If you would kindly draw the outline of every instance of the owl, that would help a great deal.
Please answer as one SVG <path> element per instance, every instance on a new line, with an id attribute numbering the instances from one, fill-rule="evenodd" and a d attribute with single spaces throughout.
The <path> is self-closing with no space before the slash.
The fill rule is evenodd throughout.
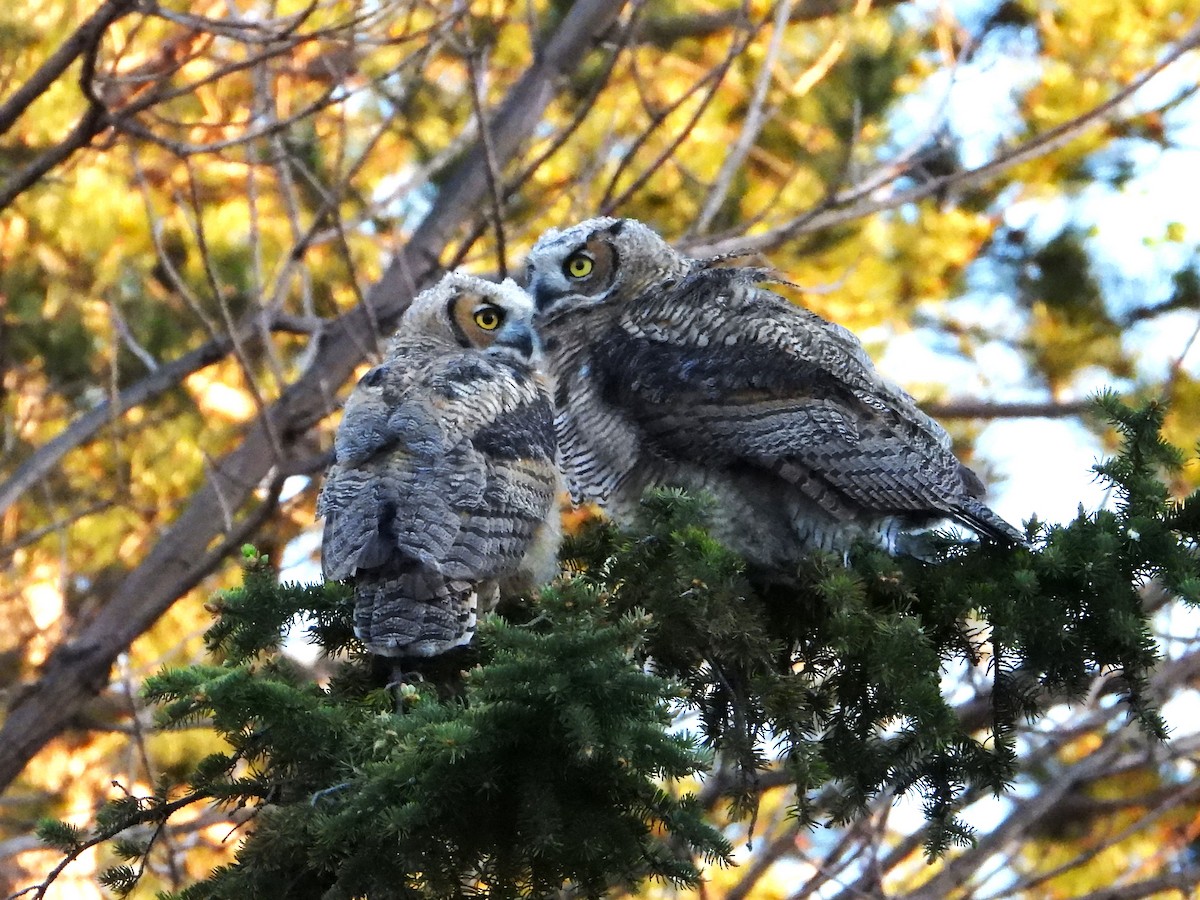
<path id="1" fill-rule="evenodd" d="M 555 380 L 559 455 L 574 500 L 596 502 L 618 521 L 629 521 L 648 486 L 678 486 L 716 498 L 714 533 L 756 568 L 791 572 L 802 553 L 818 548 L 845 554 L 854 541 L 865 536 L 897 554 L 921 545 L 910 531 L 948 517 L 992 540 L 1024 543 L 1022 535 L 980 501 L 985 489 L 979 478 L 951 454 L 949 435 L 900 388 L 882 377 L 853 333 L 767 290 L 770 273 L 764 269 L 723 267 L 679 255 L 650 227 L 631 219 L 599 218 L 542 235 L 528 256 L 528 284 L 551 375 Z"/>
<path id="2" fill-rule="evenodd" d="M 532 300 L 511 280 L 496 284 L 453 272 L 416 298 L 402 318 L 382 362 L 363 375 L 349 397 L 335 439 L 335 456 L 318 499 L 317 511 L 324 519 L 322 570 L 328 580 L 354 580 L 354 631 L 375 654 L 392 657 L 430 657 L 470 642 L 478 614 L 494 605 L 500 590 L 524 591 L 554 576 L 560 532 L 556 500 L 561 481 L 555 461 L 554 418 L 545 377 L 539 371 L 540 352 L 531 324 Z"/>

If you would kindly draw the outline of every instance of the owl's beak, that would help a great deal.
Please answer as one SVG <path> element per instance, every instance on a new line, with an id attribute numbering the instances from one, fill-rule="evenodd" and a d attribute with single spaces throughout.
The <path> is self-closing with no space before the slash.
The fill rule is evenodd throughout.
<path id="1" fill-rule="evenodd" d="M 522 320 L 504 325 L 492 346 L 499 346 L 513 349 L 525 357 L 531 357 L 534 351 L 535 337 L 530 325 Z"/>
<path id="2" fill-rule="evenodd" d="M 527 290 L 533 298 L 535 307 L 538 313 L 544 313 L 561 296 L 561 292 L 545 278 L 531 277 Z"/>

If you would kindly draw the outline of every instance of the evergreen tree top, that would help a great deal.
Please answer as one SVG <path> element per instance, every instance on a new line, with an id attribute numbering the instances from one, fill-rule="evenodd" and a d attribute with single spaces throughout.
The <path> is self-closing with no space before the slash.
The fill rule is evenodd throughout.
<path id="1" fill-rule="evenodd" d="M 1151 579 L 1193 604 L 1200 600 L 1197 499 L 1172 503 L 1161 479 L 1184 460 L 1161 436 L 1162 406 L 1131 409 L 1109 394 L 1098 401 L 1123 436 L 1122 451 L 1095 470 L 1113 486 L 1115 507 L 1054 527 L 1029 523 L 1030 549 L 936 539 L 936 562 L 892 557 L 865 545 L 844 561 L 816 553 L 799 566 L 791 584 L 760 585 L 704 530 L 708 500 L 665 489 L 648 493 L 639 526 L 628 533 L 598 521 L 581 530 L 564 549 L 565 574 L 537 596 L 485 621 L 477 644 L 415 683 L 387 686 L 353 637 L 344 586 L 278 584 L 264 556 L 244 550 L 244 585 L 217 598 L 218 619 L 207 635 L 213 662 L 164 672 L 147 684 L 165 727 L 209 723 L 230 748 L 203 761 L 182 786 L 163 782 L 151 797 L 125 798 L 103 810 L 91 835 L 57 822 L 44 823 L 42 838 L 69 855 L 111 839 L 125 862 L 104 876 L 116 893 L 132 891 L 150 844 L 122 837 L 138 824 L 161 823 L 185 805 L 207 801 L 253 809 L 236 862 L 177 895 L 183 900 L 230 897 L 537 897 L 569 887 L 573 896 L 599 896 L 612 886 L 653 878 L 694 885 L 702 862 L 725 864 L 732 849 L 686 785 L 717 767 L 734 815 L 753 814 L 759 774 L 772 768 L 796 786 L 795 815 L 806 824 L 849 821 L 881 792 L 918 792 L 928 817 L 927 853 L 932 857 L 973 836 L 955 814 L 972 791 L 1004 792 L 1016 769 L 1013 730 L 1021 717 L 1036 718 L 1060 698 L 1079 696 L 1097 672 L 1106 671 L 1136 726 L 1158 740 L 1167 730 L 1145 688 L 1157 654 L 1138 591 Z M 940 688 L 941 673 L 955 661 L 989 673 L 991 705 L 977 720 L 957 716 Z M 340 660 L 328 684 L 315 683 L 278 651 L 283 636 L 301 613 L 311 617 L 310 638 Z M 684 710 L 697 713 L 695 734 L 672 725 Z"/>

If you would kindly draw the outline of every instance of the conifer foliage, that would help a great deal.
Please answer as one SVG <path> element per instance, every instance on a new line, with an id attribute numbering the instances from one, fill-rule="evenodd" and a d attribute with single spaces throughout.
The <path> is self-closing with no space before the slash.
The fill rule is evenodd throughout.
<path id="1" fill-rule="evenodd" d="M 513 604 L 481 627 L 477 645 L 455 660 L 451 677 L 386 686 L 350 633 L 348 592 L 341 585 L 277 585 L 268 561 L 248 548 L 243 587 L 217 599 L 219 619 L 208 634 L 212 663 L 164 672 L 147 686 L 166 727 L 209 722 L 230 748 L 201 762 L 185 785 L 162 783 L 152 797 L 123 799 L 103 810 L 91 835 L 54 821 L 43 824 L 43 837 L 71 857 L 87 846 L 111 840 L 124 862 L 104 877 L 119 894 L 133 889 L 162 825 L 186 804 L 208 802 L 254 809 L 236 862 L 180 893 L 179 898 L 544 896 L 568 884 L 576 896 L 598 896 L 611 886 L 652 878 L 693 884 L 700 863 L 726 863 L 731 849 L 695 798 L 677 789 L 680 780 L 719 766 L 735 812 L 751 813 L 760 771 L 782 771 L 796 787 L 796 814 L 804 823 L 846 822 L 882 792 L 920 792 L 929 821 L 927 852 L 933 856 L 972 836 L 955 815 L 970 791 L 1002 791 L 1017 771 L 1013 726 L 1081 693 L 1103 671 L 1142 731 L 1163 739 L 1167 732 L 1145 687 L 1157 655 L 1139 592 L 1151 580 L 1192 603 L 1200 602 L 1200 500 L 1172 503 L 1162 478 L 1183 463 L 1182 453 L 1161 440 L 1162 406 L 1132 409 L 1105 395 L 1098 404 L 1124 437 L 1121 453 L 1095 469 L 1113 488 L 1112 510 L 1080 515 L 1065 527 L 1029 524 L 1030 550 L 937 539 L 931 560 L 893 558 L 864 545 L 845 561 L 817 554 L 799 564 L 792 583 L 761 585 L 705 531 L 706 500 L 671 491 L 648 494 L 641 523 L 629 532 L 596 523 L 568 542 L 562 578 L 527 603 Z M 316 684 L 278 652 L 281 638 L 300 612 L 310 616 L 312 639 L 342 660 L 328 684 Z M 956 711 L 941 690 L 943 675 L 967 666 L 991 673 L 991 706 L 975 717 Z M 155 826 L 148 841 L 127 838 L 136 825 Z"/>
<path id="2" fill-rule="evenodd" d="M 542 598 L 536 620 L 519 626 L 496 619 L 481 631 L 480 665 L 465 673 L 460 698 L 439 701 L 431 685 L 380 686 L 367 657 L 357 652 L 326 689 L 306 681 L 274 653 L 280 626 L 297 611 L 316 612 L 320 640 L 337 647 L 349 639 L 348 598 L 338 587 L 275 586 L 272 571 L 251 550 L 243 588 L 224 599 L 221 620 L 211 634 L 213 651 L 224 657 L 222 664 L 165 672 L 147 686 L 151 698 L 164 702 L 164 721 L 171 725 L 209 716 L 232 750 L 204 762 L 194 786 L 219 801 L 265 805 L 236 864 L 182 894 L 184 898 L 253 897 L 449 897 L 472 892 L 494 897 L 539 896 L 568 882 L 593 895 L 613 881 L 652 876 L 688 883 L 697 877 L 693 865 L 670 851 L 655 831 L 683 840 L 714 859 L 726 857 L 729 848 L 691 801 L 676 799 L 660 788 L 658 778 L 678 779 L 698 771 L 704 759 L 691 738 L 669 733 L 672 684 L 640 670 L 634 654 L 647 625 L 636 614 L 607 618 L 601 590 L 581 578 Z"/>

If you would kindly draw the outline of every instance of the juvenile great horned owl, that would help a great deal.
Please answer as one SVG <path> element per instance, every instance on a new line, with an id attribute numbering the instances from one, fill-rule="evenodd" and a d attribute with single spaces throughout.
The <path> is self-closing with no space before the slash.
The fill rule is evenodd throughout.
<path id="1" fill-rule="evenodd" d="M 905 549 L 905 530 L 945 518 L 956 519 L 989 538 L 1023 543 L 1022 536 L 980 501 L 985 489 L 976 475 L 953 456 L 948 435 L 907 393 L 881 376 L 854 335 L 760 286 L 770 274 L 754 268 L 718 268 L 680 255 L 652 230 L 636 220 L 600 218 L 542 235 L 528 257 L 529 285 L 551 375 L 557 382 L 556 405 L 560 456 L 574 499 L 600 503 L 617 521 L 628 521 L 648 486 L 671 485 L 708 492 L 717 499 L 715 534 L 755 565 L 776 571 L 792 569 L 804 549 L 822 548 L 843 552 L 860 536 L 875 538 L 893 552 Z"/>
<path id="2" fill-rule="evenodd" d="M 497 285 L 456 272 L 418 296 L 405 313 L 381 363 L 362 377 L 348 399 L 335 440 L 335 457 L 318 500 L 317 513 L 325 517 L 321 565 L 328 580 L 354 579 L 354 630 L 373 652 L 387 656 L 429 657 L 471 641 L 479 608 L 494 603 L 499 589 L 524 590 L 553 576 L 560 533 L 556 499 L 560 481 L 556 466 L 553 414 L 539 362 L 530 298 L 511 280 Z"/>

